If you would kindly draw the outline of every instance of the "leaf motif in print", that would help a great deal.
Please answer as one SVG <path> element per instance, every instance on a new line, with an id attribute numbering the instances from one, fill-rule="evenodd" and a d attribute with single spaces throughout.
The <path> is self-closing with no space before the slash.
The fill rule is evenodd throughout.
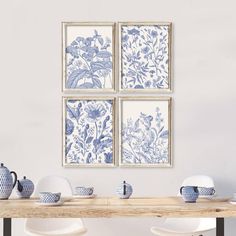
<path id="1" fill-rule="evenodd" d="M 122 78 L 121 83 L 122 88 L 127 89 L 165 89 L 169 88 L 168 49 L 169 40 L 168 42 L 169 26 L 164 25 L 156 27 L 156 25 L 136 25 L 132 26 L 124 25 L 121 30 L 121 55 L 122 59 L 121 63 L 122 69 L 121 74 Z"/>
<path id="2" fill-rule="evenodd" d="M 103 46 L 104 41 L 103 38 L 99 37 L 98 36 L 98 40 L 101 46 L 102 44 Z"/>
<path id="3" fill-rule="evenodd" d="M 74 130 L 74 126 L 73 122 L 69 119 L 66 119 L 66 135 L 71 135 L 72 134 Z"/>
<path id="4" fill-rule="evenodd" d="M 156 116 L 155 118 L 151 115 L 140 112 L 138 119 L 133 120 L 132 117 L 128 118 L 122 125 L 122 133 L 121 131 L 122 139 L 122 163 L 131 164 L 153 164 L 168 163 L 168 158 L 169 132 L 164 125 L 162 125 L 163 122 L 162 115 L 158 106 L 155 110 L 156 112 Z"/>
<path id="5" fill-rule="evenodd" d="M 168 137 L 168 130 L 166 130 L 160 134 L 160 138 L 162 138 L 167 139 Z"/>
<path id="6" fill-rule="evenodd" d="M 100 80 L 94 77 L 92 80 L 95 87 L 100 88 L 102 88 L 102 85 Z"/>
<path id="7" fill-rule="evenodd" d="M 72 146 L 72 142 L 70 143 L 66 146 L 65 154 L 67 155 L 70 150 Z"/>
<path id="8" fill-rule="evenodd" d="M 110 58 L 112 56 L 110 52 L 105 51 L 102 51 L 98 52 L 96 56 L 100 58 Z"/>
<path id="9" fill-rule="evenodd" d="M 107 70 L 112 68 L 112 63 L 108 61 L 109 62 L 103 61 L 99 61 L 97 62 L 91 63 L 91 68 L 93 72 L 96 72 L 100 70 Z"/>
<path id="10" fill-rule="evenodd" d="M 66 140 L 70 139 L 71 147 L 65 152 L 66 158 L 67 163 L 80 164 L 113 164 L 113 135 L 112 122 L 113 100 L 78 100 L 72 99 L 67 101 L 66 108 L 66 114 L 68 118 L 72 122 L 74 127 L 71 134 L 72 128 L 69 133 L 65 133 L 66 137 Z M 108 153 L 105 156 L 104 153 Z"/>
<path id="11" fill-rule="evenodd" d="M 74 71 L 70 74 L 66 84 L 67 89 L 68 88 L 76 88 L 79 80 L 83 78 L 88 72 L 87 70 L 76 70 Z"/>
<path id="12" fill-rule="evenodd" d="M 88 33 L 87 37 L 76 36 L 74 40 L 67 46 L 65 50 L 66 56 L 66 89 L 91 89 L 112 88 L 112 83 L 111 79 L 112 75 L 112 49 L 111 44 L 112 28 L 111 26 L 111 31 L 106 35 L 101 34 L 96 28 L 90 33 Z M 91 82 L 91 78 L 97 78 L 92 81 Z"/>
<path id="13" fill-rule="evenodd" d="M 94 137 L 88 137 L 86 141 L 87 144 L 92 142 L 93 138 Z"/>
<path id="14" fill-rule="evenodd" d="M 66 106 L 68 114 L 71 119 L 75 119 L 78 120 L 80 116 L 80 108 L 79 110 L 80 105 L 79 104 L 77 108 L 74 108 L 69 105 Z"/>
<path id="15" fill-rule="evenodd" d="M 95 86 L 93 85 L 95 84 L 87 82 L 85 83 L 84 83 L 78 86 L 80 87 L 77 88 L 83 89 L 87 88 L 85 89 L 91 89 Z"/>

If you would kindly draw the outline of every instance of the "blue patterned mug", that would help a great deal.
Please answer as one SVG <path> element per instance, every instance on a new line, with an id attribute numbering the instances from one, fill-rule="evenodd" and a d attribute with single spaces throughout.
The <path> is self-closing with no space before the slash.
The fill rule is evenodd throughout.
<path id="1" fill-rule="evenodd" d="M 86 196 L 91 195 L 93 194 L 94 188 L 92 187 L 79 187 L 81 186 L 75 188 L 75 193 L 78 195 Z"/>
<path id="2" fill-rule="evenodd" d="M 61 193 L 57 193 L 45 192 L 40 192 L 39 194 L 40 202 L 45 203 L 55 203 L 59 201 L 61 196 Z"/>
<path id="3" fill-rule="evenodd" d="M 210 196 L 210 195 L 214 195 L 215 194 L 215 190 L 214 187 L 198 187 L 199 195 Z"/>
<path id="4" fill-rule="evenodd" d="M 196 186 L 182 186 L 180 189 L 180 193 L 182 196 L 183 200 L 187 203 L 195 203 L 199 195 L 198 187 Z"/>

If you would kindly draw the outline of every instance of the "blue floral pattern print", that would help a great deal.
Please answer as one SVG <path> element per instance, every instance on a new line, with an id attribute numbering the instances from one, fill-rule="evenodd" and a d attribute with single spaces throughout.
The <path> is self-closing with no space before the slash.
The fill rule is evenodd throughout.
<path id="1" fill-rule="evenodd" d="M 125 25 L 121 27 L 121 54 L 122 60 L 121 65 L 122 69 L 121 74 L 121 89 L 169 89 L 168 60 L 168 43 L 168 30 L 169 26 L 165 25 L 143 25 L 129 26 Z"/>
<path id="2" fill-rule="evenodd" d="M 113 115 L 113 100 L 78 100 L 68 99 L 65 104 L 66 108 L 65 131 L 65 163 L 68 164 L 113 164 L 113 129 L 112 125 Z"/>
<path id="3" fill-rule="evenodd" d="M 122 132 L 121 130 L 122 141 L 121 146 L 122 144 L 122 164 L 169 164 L 169 157 L 168 149 L 169 141 L 169 133 L 168 129 L 164 124 L 164 118 L 158 106 L 155 109 L 155 118 L 151 115 L 140 112 L 138 119 L 133 120 L 132 118 L 128 118 L 122 125 Z"/>
<path id="4" fill-rule="evenodd" d="M 111 38 L 100 34 L 98 29 L 97 31 L 95 28 L 93 34 L 83 37 L 79 35 L 67 46 L 65 50 L 66 56 L 66 83 L 65 85 L 67 89 L 98 89 L 105 88 L 107 89 L 112 88 L 112 63 L 112 45 Z"/>

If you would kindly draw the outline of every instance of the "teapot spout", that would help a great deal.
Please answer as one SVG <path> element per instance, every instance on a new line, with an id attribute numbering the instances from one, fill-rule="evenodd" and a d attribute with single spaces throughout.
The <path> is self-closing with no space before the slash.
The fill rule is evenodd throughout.
<path id="1" fill-rule="evenodd" d="M 22 192 L 23 191 L 23 187 L 19 180 L 17 180 L 17 188 L 19 192 Z"/>

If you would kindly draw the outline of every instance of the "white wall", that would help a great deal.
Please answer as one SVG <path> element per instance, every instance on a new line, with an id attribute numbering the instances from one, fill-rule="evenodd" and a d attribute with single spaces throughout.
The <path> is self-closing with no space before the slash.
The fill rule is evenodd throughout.
<path id="1" fill-rule="evenodd" d="M 236 129 L 236 113 L 235 109 L 236 101 L 236 82 L 235 78 L 236 70 L 236 16 L 235 11 L 236 5 L 234 0 L 177 0 L 147 0 L 143 1 L 111 0 L 88 1 L 74 0 L 49 1 L 43 0 L 1 0 L 0 5 L 0 77 L 1 81 L 0 104 L 1 109 L 0 128 L 0 160 L 13 170 L 17 171 L 19 177 L 25 175 L 36 181 L 43 176 L 50 174 L 59 174 L 68 177 L 74 185 L 82 184 L 95 186 L 97 194 L 107 196 L 113 195 L 115 187 L 124 179 L 133 184 L 135 196 L 162 195 L 175 195 L 182 181 L 186 176 L 198 173 L 205 173 L 214 177 L 218 194 L 231 195 L 236 189 L 235 155 L 236 151 L 235 135 Z M 61 165 L 61 21 L 173 21 L 173 32 L 174 36 L 173 47 L 174 100 L 173 119 L 174 126 L 173 133 L 174 141 L 173 145 L 174 161 L 174 167 L 170 169 L 65 169 Z M 156 219 L 91 219 L 84 221 L 89 229 L 88 236 L 133 235 L 150 235 L 149 230 L 150 226 L 155 224 Z M 14 220 L 14 236 L 24 236 L 22 220 Z M 236 221 L 227 220 L 227 235 L 236 235 Z"/>

